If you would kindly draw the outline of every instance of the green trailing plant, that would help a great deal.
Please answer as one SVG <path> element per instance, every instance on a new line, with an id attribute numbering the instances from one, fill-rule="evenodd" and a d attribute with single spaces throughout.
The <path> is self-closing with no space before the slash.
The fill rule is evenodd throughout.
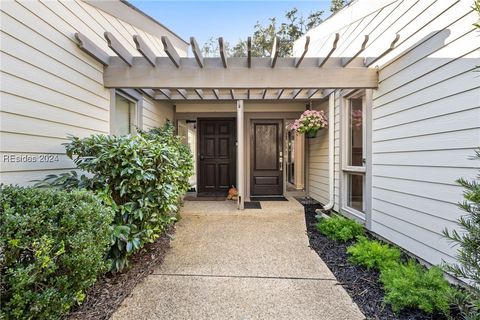
<path id="1" fill-rule="evenodd" d="M 106 271 L 109 266 L 105 256 L 110 247 L 111 225 L 114 214 L 113 210 L 103 205 L 100 199 L 91 192 L 84 190 L 75 190 L 71 192 L 0 185 L 0 270 L 1 274 L 0 307 L 0 319 L 58 319 L 73 306 L 81 302 L 85 296 L 85 290 L 95 282 L 98 275 Z"/>
<path id="2" fill-rule="evenodd" d="M 406 264 L 397 263 L 381 270 L 380 280 L 383 284 L 385 292 L 385 302 L 391 304 L 393 310 L 397 313 L 404 309 L 413 308 L 417 308 L 429 314 L 441 312 L 448 315 L 450 305 L 449 296 L 453 290 L 449 283 L 444 279 L 442 270 L 437 267 L 433 267 L 427 270 L 419 264 L 410 259 Z"/>
<path id="3" fill-rule="evenodd" d="M 358 241 L 354 244 L 348 247 L 347 251 L 350 256 L 350 262 L 364 266 L 369 269 L 374 269 L 383 270 L 401 262 L 401 251 L 397 248 L 381 242 L 377 240 L 370 240 L 365 237 L 359 237 Z"/>
<path id="4" fill-rule="evenodd" d="M 113 225 L 112 244 L 109 257 L 112 261 L 111 271 L 119 271 L 128 265 L 128 257 L 134 252 L 140 249 L 145 243 L 152 242 L 166 230 L 176 219 L 175 214 L 178 210 L 181 195 L 188 190 L 189 186 L 188 178 L 193 174 L 193 159 L 188 146 L 183 143 L 180 138 L 174 135 L 174 129 L 172 124 L 168 123 L 162 128 L 146 131 L 140 131 L 137 135 L 119 136 L 93 135 L 85 138 L 71 137 L 71 142 L 66 145 L 67 154 L 76 164 L 77 168 L 90 174 L 92 182 L 88 187 L 98 191 L 102 191 L 104 195 L 103 201 L 114 209 L 116 213 Z"/>
<path id="5" fill-rule="evenodd" d="M 458 205 L 464 213 L 457 221 L 458 230 L 444 230 L 444 236 L 454 244 L 458 249 L 456 257 L 457 263 L 447 264 L 446 262 L 443 267 L 448 272 L 459 278 L 462 278 L 469 282 L 470 286 L 468 295 L 472 300 L 470 304 L 474 306 L 480 304 L 480 174 L 478 174 L 476 180 L 458 179 L 457 182 L 464 190 L 464 201 Z M 480 149 L 476 151 L 476 156 L 472 158 L 480 161 Z M 476 314 L 480 317 L 480 308 L 476 308 Z"/>
<path id="6" fill-rule="evenodd" d="M 344 217 L 339 215 L 334 215 L 330 218 L 321 218 L 316 225 L 317 230 L 331 239 L 337 241 L 344 242 L 355 239 L 356 237 L 364 235 L 364 229 L 362 225 L 355 221 Z"/>

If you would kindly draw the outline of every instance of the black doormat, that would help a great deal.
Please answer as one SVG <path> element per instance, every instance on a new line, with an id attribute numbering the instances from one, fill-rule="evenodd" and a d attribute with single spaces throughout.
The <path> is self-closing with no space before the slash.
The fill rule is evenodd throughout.
<path id="1" fill-rule="evenodd" d="M 249 201 L 251 202 L 244 202 L 244 209 L 262 209 L 260 202 L 254 201 L 256 202 Z"/>
<path id="2" fill-rule="evenodd" d="M 275 196 L 273 197 L 250 197 L 250 200 L 253 201 L 287 201 L 289 200 L 282 196 Z"/>

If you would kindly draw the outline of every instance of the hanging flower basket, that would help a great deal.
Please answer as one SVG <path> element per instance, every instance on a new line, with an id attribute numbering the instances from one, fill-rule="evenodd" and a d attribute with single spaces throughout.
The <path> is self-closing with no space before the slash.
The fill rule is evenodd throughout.
<path id="1" fill-rule="evenodd" d="M 293 124 L 290 127 L 290 129 L 295 131 L 298 133 L 304 134 L 308 138 L 316 138 L 318 131 L 326 127 L 328 123 L 327 119 L 323 111 L 311 110 L 306 110 L 299 119 L 295 120 Z"/>
<path id="2" fill-rule="evenodd" d="M 319 130 L 312 130 L 305 133 L 305 137 L 308 138 L 316 138 L 317 136 L 318 131 L 322 129 L 317 129 Z"/>

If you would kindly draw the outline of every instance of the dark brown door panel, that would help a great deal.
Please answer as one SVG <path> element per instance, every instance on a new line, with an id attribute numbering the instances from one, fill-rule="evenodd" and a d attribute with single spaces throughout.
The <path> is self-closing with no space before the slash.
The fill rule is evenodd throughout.
<path id="1" fill-rule="evenodd" d="M 226 195 L 230 186 L 235 185 L 236 169 L 235 164 L 236 160 L 235 131 L 235 123 L 234 119 L 199 119 L 199 152 L 198 156 L 199 170 L 199 185 L 198 196 Z"/>
<path id="2" fill-rule="evenodd" d="M 255 196 L 260 196 L 279 195 L 283 194 L 283 174 L 281 161 L 283 146 L 283 120 L 252 120 L 251 127 L 251 189 L 251 194 Z"/>

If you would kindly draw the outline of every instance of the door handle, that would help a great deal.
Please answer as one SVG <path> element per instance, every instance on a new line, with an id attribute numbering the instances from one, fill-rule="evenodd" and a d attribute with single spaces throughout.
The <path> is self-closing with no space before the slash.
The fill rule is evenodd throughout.
<path id="1" fill-rule="evenodd" d="M 204 155 L 202 154 L 201 153 L 200 158 L 201 161 L 204 160 Z"/>
<path id="2" fill-rule="evenodd" d="M 284 153 L 280 152 L 279 157 L 279 161 L 280 171 L 283 171 L 283 154 Z"/>

